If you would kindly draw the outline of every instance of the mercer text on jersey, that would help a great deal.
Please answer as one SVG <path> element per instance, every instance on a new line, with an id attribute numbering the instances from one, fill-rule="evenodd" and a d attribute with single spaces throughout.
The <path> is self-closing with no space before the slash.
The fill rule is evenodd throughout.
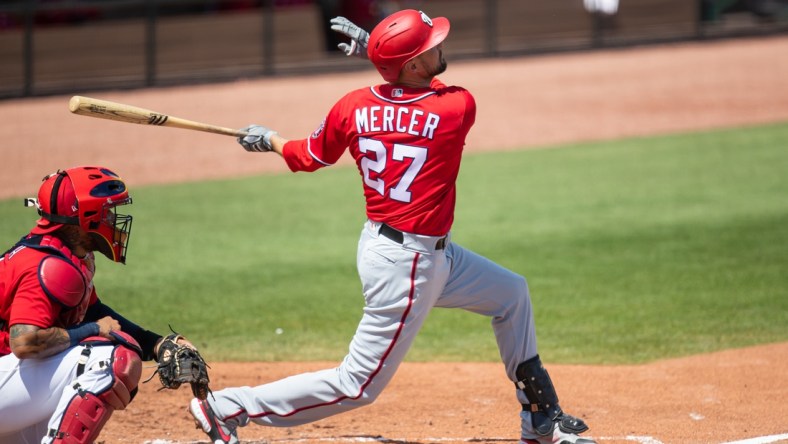
<path id="1" fill-rule="evenodd" d="M 375 132 L 395 132 L 419 136 L 432 140 L 436 129 L 440 121 L 440 116 L 433 113 L 426 113 L 418 109 L 412 109 L 407 107 L 390 105 L 380 106 L 375 105 L 355 109 L 356 130 L 360 134 Z"/>

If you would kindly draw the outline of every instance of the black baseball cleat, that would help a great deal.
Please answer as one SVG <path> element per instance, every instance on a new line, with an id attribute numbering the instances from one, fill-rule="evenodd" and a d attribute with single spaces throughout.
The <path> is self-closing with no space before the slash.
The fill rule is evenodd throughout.
<path id="1" fill-rule="evenodd" d="M 189 413 L 194 417 L 196 428 L 202 429 L 209 437 L 213 444 L 235 444 L 240 443 L 234 430 L 231 433 L 216 416 L 207 401 L 193 398 L 189 406 Z"/>
<path id="2" fill-rule="evenodd" d="M 593 439 L 581 437 L 578 435 L 588 430 L 588 426 L 580 419 L 570 415 L 562 413 L 559 421 L 554 423 L 552 432 L 545 436 L 532 435 L 527 437 L 523 436 L 520 441 L 520 444 L 598 444 Z"/>

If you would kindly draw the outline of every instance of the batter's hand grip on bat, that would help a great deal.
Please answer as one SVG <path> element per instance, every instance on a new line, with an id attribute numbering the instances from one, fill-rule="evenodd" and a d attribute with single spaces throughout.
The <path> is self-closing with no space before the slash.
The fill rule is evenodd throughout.
<path id="1" fill-rule="evenodd" d="M 69 102 L 69 110 L 75 114 L 129 123 L 172 127 L 213 133 L 237 137 L 243 137 L 247 135 L 245 131 L 212 125 L 171 116 L 143 108 L 115 102 L 80 96 L 73 96 Z"/>

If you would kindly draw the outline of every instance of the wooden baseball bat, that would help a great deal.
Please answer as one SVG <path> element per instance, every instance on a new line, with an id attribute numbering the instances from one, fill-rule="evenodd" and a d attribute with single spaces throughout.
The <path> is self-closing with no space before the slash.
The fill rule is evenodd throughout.
<path id="1" fill-rule="evenodd" d="M 79 96 L 73 96 L 69 102 L 69 110 L 75 114 L 124 122 L 148 125 L 165 126 L 213 133 L 237 137 L 243 137 L 248 134 L 244 131 L 212 125 L 171 116 L 150 110 L 130 105 L 87 97 Z"/>

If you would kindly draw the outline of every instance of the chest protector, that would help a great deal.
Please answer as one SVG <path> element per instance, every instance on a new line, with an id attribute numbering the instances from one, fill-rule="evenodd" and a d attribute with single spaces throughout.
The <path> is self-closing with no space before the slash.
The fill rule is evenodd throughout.
<path id="1" fill-rule="evenodd" d="M 82 322 L 88 307 L 93 288 L 93 278 L 95 271 L 92 252 L 85 259 L 81 259 L 74 255 L 57 237 L 45 236 L 32 236 L 21 240 L 18 244 L 47 253 L 41 260 L 38 267 L 38 278 L 42 288 L 50 299 L 63 307 L 59 320 L 62 327 L 68 327 Z"/>

